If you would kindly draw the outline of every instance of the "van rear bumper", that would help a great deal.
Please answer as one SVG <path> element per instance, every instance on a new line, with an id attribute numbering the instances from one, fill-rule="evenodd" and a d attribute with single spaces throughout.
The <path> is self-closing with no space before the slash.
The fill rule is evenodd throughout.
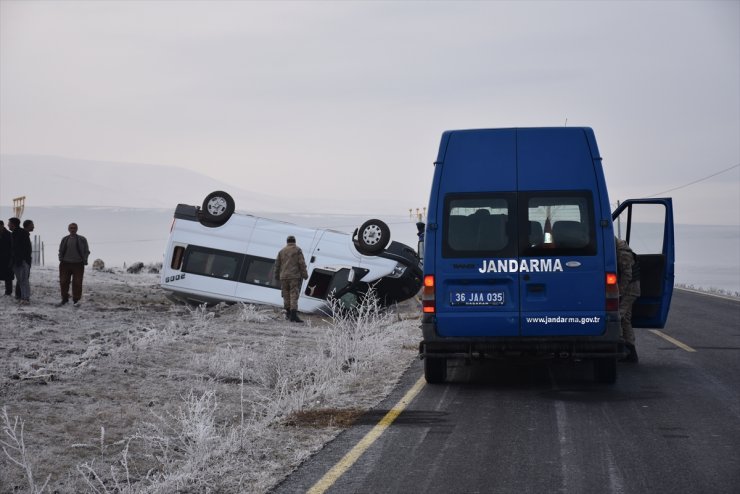
<path id="1" fill-rule="evenodd" d="M 593 359 L 598 358 L 621 358 L 627 355 L 621 335 L 621 328 L 619 322 L 609 321 L 605 333 L 598 336 L 498 337 L 463 338 L 447 337 L 439 337 L 434 322 L 422 322 L 423 339 L 419 346 L 419 358 L 427 358 L 496 359 L 501 360 Z"/>

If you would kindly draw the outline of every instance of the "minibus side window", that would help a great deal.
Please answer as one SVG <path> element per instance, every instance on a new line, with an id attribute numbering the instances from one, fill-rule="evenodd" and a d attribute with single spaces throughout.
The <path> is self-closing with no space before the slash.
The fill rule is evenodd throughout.
<path id="1" fill-rule="evenodd" d="M 446 197 L 443 243 L 443 257 L 513 257 L 516 252 L 516 236 L 514 206 L 516 197 L 511 194 L 490 193 L 486 194 L 451 196 Z"/>
<path id="2" fill-rule="evenodd" d="M 276 260 L 251 256 L 247 256 L 245 274 L 239 281 L 245 283 L 252 284 L 274 288 L 280 288 L 280 283 L 275 279 L 274 266 Z"/>
<path id="3" fill-rule="evenodd" d="M 183 262 L 182 271 L 188 273 L 223 279 L 234 280 L 237 278 L 241 265 L 243 255 L 236 253 L 194 246 L 189 246 L 186 250 Z"/>
<path id="4" fill-rule="evenodd" d="M 520 251 L 522 256 L 547 255 L 596 255 L 596 244 L 591 193 L 586 191 L 545 193 L 539 192 L 522 193 L 520 199 L 526 206 L 523 212 L 527 215 L 522 218 L 520 228 Z"/>

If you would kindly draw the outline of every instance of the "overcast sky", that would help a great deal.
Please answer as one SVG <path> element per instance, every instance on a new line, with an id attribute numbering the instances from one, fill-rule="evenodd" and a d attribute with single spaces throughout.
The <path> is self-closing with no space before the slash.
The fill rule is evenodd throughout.
<path id="1" fill-rule="evenodd" d="M 294 197 L 336 197 L 338 212 L 347 204 L 365 204 L 368 211 L 425 206 L 441 132 L 458 128 L 587 125 L 595 129 L 613 200 L 652 195 L 687 184 L 734 166 L 730 171 L 672 192 L 679 223 L 740 224 L 740 32 L 740 1 L 572 2 L 409 2 L 83 1 L 0 1 L 0 152 L 187 167 L 250 190 L 279 195 L 310 212 L 310 204 Z M 162 187 L 177 187 L 177 176 Z"/>

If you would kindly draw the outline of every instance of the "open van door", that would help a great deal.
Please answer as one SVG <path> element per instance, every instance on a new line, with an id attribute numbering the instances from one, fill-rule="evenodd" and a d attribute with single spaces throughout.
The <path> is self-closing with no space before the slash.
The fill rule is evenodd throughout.
<path id="1" fill-rule="evenodd" d="M 671 300 L 674 281 L 675 249 L 672 198 L 657 198 L 653 199 L 631 199 L 621 203 L 612 215 L 615 234 L 627 242 L 638 257 L 640 268 L 640 281 L 641 295 L 633 304 L 632 326 L 636 327 L 651 328 L 663 328 L 666 322 Z"/>

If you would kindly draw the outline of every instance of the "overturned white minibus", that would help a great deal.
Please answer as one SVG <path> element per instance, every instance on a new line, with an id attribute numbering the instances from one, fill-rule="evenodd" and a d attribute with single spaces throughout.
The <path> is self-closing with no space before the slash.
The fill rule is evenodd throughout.
<path id="1" fill-rule="evenodd" d="M 327 229 L 316 229 L 235 212 L 234 200 L 226 192 L 218 191 L 207 195 L 201 207 L 182 204 L 177 206 L 165 253 L 160 283 L 170 299 L 195 304 L 207 304 L 240 302 L 273 305 L 279 307 L 283 306 L 279 282 L 275 280 L 273 265 L 278 252 L 285 245 L 287 236 L 294 235 L 306 258 L 308 279 L 303 281 L 298 306 L 299 311 L 310 313 L 327 307 L 327 300 L 331 295 L 350 305 L 365 293 L 371 285 L 382 304 L 388 305 L 413 297 L 421 287 L 422 273 L 419 257 L 412 247 L 391 241 L 389 227 L 380 220 L 370 219 L 358 228 L 353 235 Z"/>

